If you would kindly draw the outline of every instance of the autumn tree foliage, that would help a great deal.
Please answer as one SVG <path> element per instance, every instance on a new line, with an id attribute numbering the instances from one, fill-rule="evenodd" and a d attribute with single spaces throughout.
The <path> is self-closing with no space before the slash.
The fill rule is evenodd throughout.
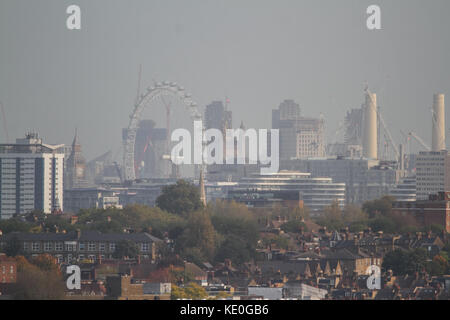
<path id="1" fill-rule="evenodd" d="M 18 300 L 59 300 L 64 298 L 65 294 L 65 287 L 64 280 L 58 266 L 52 257 L 48 255 L 41 255 L 28 261 L 25 257 L 21 256 L 16 257 L 17 269 L 17 282 L 14 288 L 14 297 Z"/>

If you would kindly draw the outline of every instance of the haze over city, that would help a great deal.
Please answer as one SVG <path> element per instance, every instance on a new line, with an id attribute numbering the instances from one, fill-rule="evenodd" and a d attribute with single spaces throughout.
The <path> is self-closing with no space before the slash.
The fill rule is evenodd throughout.
<path id="1" fill-rule="evenodd" d="M 235 127 L 243 120 L 246 127 L 271 128 L 271 112 L 285 99 L 294 99 L 301 107 L 302 115 L 316 117 L 323 113 L 329 141 L 349 108 L 359 108 L 364 101 L 363 91 L 366 81 L 377 96 L 382 114 L 397 144 L 404 139 L 399 130 L 413 130 L 427 142 L 431 141 L 431 107 L 434 92 L 448 93 L 450 85 L 450 64 L 448 60 L 450 38 L 445 35 L 450 26 L 448 1 L 377 1 L 382 10 L 382 30 L 370 31 L 365 27 L 366 9 L 372 1 L 255 1 L 251 0 L 241 1 L 76 1 L 82 10 L 82 29 L 74 32 L 65 28 L 65 9 L 72 1 L 36 1 L 9 0 L 0 2 L 0 101 L 4 104 L 10 141 L 34 128 L 48 143 L 71 143 L 76 127 L 86 158 L 90 159 L 110 149 L 117 152 L 122 144 L 121 129 L 127 126 L 136 95 L 139 68 L 142 64 L 142 91 L 156 81 L 174 81 L 185 87 L 202 109 L 211 101 L 229 99 Z M 5 142 L 4 130 L 0 130 L 1 142 Z"/>

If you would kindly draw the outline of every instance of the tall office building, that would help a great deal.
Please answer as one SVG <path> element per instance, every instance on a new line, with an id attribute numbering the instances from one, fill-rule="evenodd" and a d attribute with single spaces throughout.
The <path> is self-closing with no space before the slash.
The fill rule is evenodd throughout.
<path id="1" fill-rule="evenodd" d="M 232 129 L 232 112 L 228 110 L 221 101 L 213 101 L 212 103 L 206 106 L 205 113 L 205 121 L 204 125 L 205 129 L 210 129 L 212 128 L 221 130 L 224 134 L 226 129 Z"/>
<path id="2" fill-rule="evenodd" d="M 41 139 L 34 133 L 28 133 L 24 139 L 17 139 L 15 144 L 0 144 L 0 219 L 7 219 L 13 217 L 13 215 L 26 213 L 35 210 L 39 210 L 47 214 L 53 211 L 63 210 L 63 185 L 64 145 L 53 145 L 43 144 Z"/>
<path id="3" fill-rule="evenodd" d="M 432 151 L 430 152 L 420 152 L 416 159 L 417 200 L 427 200 L 430 195 L 450 190 L 450 154 L 445 150 L 437 152 Z"/>
<path id="4" fill-rule="evenodd" d="M 170 163 L 162 158 L 166 154 L 170 154 L 170 151 L 167 139 L 168 139 L 167 130 L 166 128 L 156 128 L 156 123 L 152 120 L 141 120 L 139 123 L 139 127 L 136 133 L 135 150 L 135 171 L 138 178 L 168 178 L 170 174 Z"/>
<path id="5" fill-rule="evenodd" d="M 280 145 L 280 158 L 288 160 L 294 158 L 300 159 L 309 158 L 321 157 L 325 156 L 324 120 L 320 119 L 301 117 L 299 105 L 292 100 L 285 100 L 280 105 L 278 110 L 272 110 L 272 129 L 279 129 Z"/>
<path id="6" fill-rule="evenodd" d="M 353 109 L 347 112 L 345 119 L 345 132 L 344 143 L 348 145 L 362 145 L 362 130 L 363 112 L 363 108 Z"/>

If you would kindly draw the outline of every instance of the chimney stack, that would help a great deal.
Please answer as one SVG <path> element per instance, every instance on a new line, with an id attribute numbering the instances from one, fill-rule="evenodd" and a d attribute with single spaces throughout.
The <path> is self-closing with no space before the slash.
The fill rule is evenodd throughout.
<path id="1" fill-rule="evenodd" d="M 371 159 L 378 159 L 377 140 L 377 95 L 366 90 L 366 99 L 364 107 L 363 133 L 363 157 Z"/>
<path id="2" fill-rule="evenodd" d="M 445 134 L 445 101 L 444 94 L 435 94 L 433 99 L 432 122 L 432 151 L 437 152 L 441 151 L 446 149 Z"/>

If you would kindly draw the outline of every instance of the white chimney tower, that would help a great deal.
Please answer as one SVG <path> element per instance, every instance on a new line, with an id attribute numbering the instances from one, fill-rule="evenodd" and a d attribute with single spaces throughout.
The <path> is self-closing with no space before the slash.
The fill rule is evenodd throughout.
<path id="1" fill-rule="evenodd" d="M 371 159 L 377 159 L 378 155 L 377 144 L 377 98 L 376 94 L 370 93 L 368 90 L 366 93 L 366 100 L 364 108 L 363 147 L 363 157 Z"/>
<path id="2" fill-rule="evenodd" d="M 445 134 L 445 105 L 444 94 L 435 94 L 433 99 L 432 122 L 432 151 L 438 152 L 446 149 Z"/>

